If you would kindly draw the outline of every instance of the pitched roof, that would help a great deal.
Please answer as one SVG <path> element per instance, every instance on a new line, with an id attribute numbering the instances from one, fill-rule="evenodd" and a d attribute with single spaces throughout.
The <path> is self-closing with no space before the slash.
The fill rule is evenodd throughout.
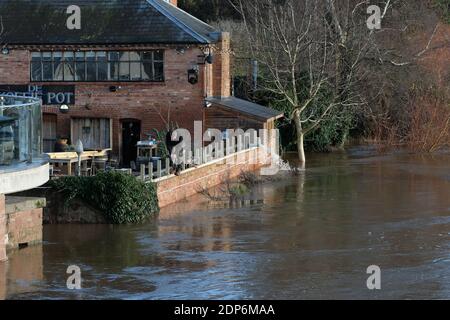
<path id="1" fill-rule="evenodd" d="M 216 104 L 240 113 L 246 114 L 261 119 L 265 120 L 278 119 L 284 117 L 283 112 L 278 111 L 274 109 L 268 108 L 258 104 L 245 100 L 240 99 L 235 97 L 210 97 L 206 99 L 206 100 L 214 104 Z"/>
<path id="2" fill-rule="evenodd" d="M 0 37 L 0 43 L 28 45 L 46 45 L 63 44 L 67 45 L 92 44 L 202 44 L 213 43 L 217 41 L 217 30 L 180 9 L 162 0 L 17 0 L 0 0 L 0 14 L 5 32 Z M 81 30 L 68 30 L 67 25 L 67 19 L 71 16 L 67 12 L 67 8 L 75 3 L 81 10 Z"/>

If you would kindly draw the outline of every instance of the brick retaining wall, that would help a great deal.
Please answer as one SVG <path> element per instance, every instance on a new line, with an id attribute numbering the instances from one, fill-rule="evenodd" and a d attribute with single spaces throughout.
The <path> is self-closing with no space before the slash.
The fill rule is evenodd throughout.
<path id="1" fill-rule="evenodd" d="M 46 202 L 45 198 L 21 197 L 12 197 L 8 196 L 6 199 L 5 212 L 6 210 L 6 226 L 7 234 L 6 249 L 12 249 L 19 248 L 20 245 L 31 245 L 42 241 L 42 223 L 43 207 L 45 207 Z"/>
<path id="2" fill-rule="evenodd" d="M 6 228 L 6 222 L 5 201 L 5 196 L 1 194 L 0 195 L 0 262 L 6 260 L 6 246 L 5 242 Z"/>
<path id="3" fill-rule="evenodd" d="M 178 176 L 173 175 L 156 180 L 158 187 L 158 194 L 159 204 L 161 208 L 173 203 L 181 201 L 198 193 L 203 189 L 208 189 L 218 185 L 230 178 L 235 178 L 243 171 L 255 171 L 263 167 L 268 165 L 268 161 L 249 161 L 256 158 L 260 159 L 264 159 L 264 154 L 259 147 L 243 151 L 209 163 L 184 171 Z"/>

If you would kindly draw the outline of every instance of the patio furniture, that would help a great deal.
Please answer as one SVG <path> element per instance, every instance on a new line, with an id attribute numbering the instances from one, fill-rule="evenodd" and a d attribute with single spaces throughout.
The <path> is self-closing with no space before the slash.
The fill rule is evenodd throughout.
<path id="1" fill-rule="evenodd" d="M 81 175 L 84 176 L 91 176 L 93 172 L 92 167 L 92 162 L 91 160 L 91 164 L 90 168 L 88 165 L 88 161 L 83 161 L 81 167 Z"/>

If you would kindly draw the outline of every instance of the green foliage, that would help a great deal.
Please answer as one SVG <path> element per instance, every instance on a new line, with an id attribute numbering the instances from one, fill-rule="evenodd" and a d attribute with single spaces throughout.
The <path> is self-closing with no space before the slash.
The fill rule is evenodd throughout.
<path id="1" fill-rule="evenodd" d="M 435 0 L 437 8 L 438 8 L 438 12 L 443 18 L 446 23 L 450 24 L 450 0 Z"/>
<path id="2" fill-rule="evenodd" d="M 330 147 L 340 147 L 346 142 L 350 131 L 354 126 L 356 116 L 356 112 L 350 108 L 340 107 L 330 112 L 316 128 L 308 133 L 305 138 L 305 149 L 309 151 L 322 152 L 330 151 Z M 289 151 L 296 151 L 297 145 L 295 125 L 290 116 L 293 110 L 293 106 L 282 98 L 264 90 L 258 90 L 253 97 L 259 103 L 280 111 L 284 112 L 286 118 L 278 122 L 278 128 L 280 129 L 281 141 L 284 150 Z M 304 129 L 313 125 L 313 121 L 319 119 L 326 109 L 333 101 L 333 88 L 323 87 L 314 100 L 310 104 L 302 114 L 303 119 L 309 119 L 313 120 L 303 124 Z M 299 101 L 305 101 L 308 96 L 309 81 L 307 73 L 301 73 L 299 77 L 297 87 L 302 89 L 298 94 Z"/>
<path id="3" fill-rule="evenodd" d="M 152 183 L 145 183 L 128 174 L 113 171 L 111 172 L 102 172 L 93 177 L 64 177 L 50 182 L 50 186 L 55 190 L 63 193 L 66 198 L 66 205 L 76 198 L 83 201 L 102 212 L 105 216 L 108 222 L 116 224 L 128 224 L 141 222 L 159 212 L 159 207 L 157 195 L 156 184 Z"/>
<path id="4" fill-rule="evenodd" d="M 230 185 L 229 191 L 232 198 L 240 197 L 245 195 L 249 193 L 250 190 L 249 189 L 246 185 L 241 183 L 238 183 L 231 186 Z"/>
<path id="5" fill-rule="evenodd" d="M 169 131 L 165 130 L 160 131 L 156 129 L 153 129 L 153 133 L 156 137 L 156 139 L 158 142 L 158 155 L 163 158 L 165 158 L 169 157 L 169 152 L 166 143 L 166 136 L 168 132 Z"/>

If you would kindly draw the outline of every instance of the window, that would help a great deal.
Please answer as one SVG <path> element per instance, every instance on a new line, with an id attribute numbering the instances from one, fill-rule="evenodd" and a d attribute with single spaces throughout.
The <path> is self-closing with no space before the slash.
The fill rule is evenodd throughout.
<path id="1" fill-rule="evenodd" d="M 71 51 L 63 52 L 33 52 L 31 55 L 31 81 L 40 82 L 49 82 L 53 81 L 64 82 L 93 82 L 116 81 L 149 81 L 160 82 L 164 81 L 164 52 L 161 50 L 153 50 L 151 51 L 89 51 L 75 52 Z"/>

